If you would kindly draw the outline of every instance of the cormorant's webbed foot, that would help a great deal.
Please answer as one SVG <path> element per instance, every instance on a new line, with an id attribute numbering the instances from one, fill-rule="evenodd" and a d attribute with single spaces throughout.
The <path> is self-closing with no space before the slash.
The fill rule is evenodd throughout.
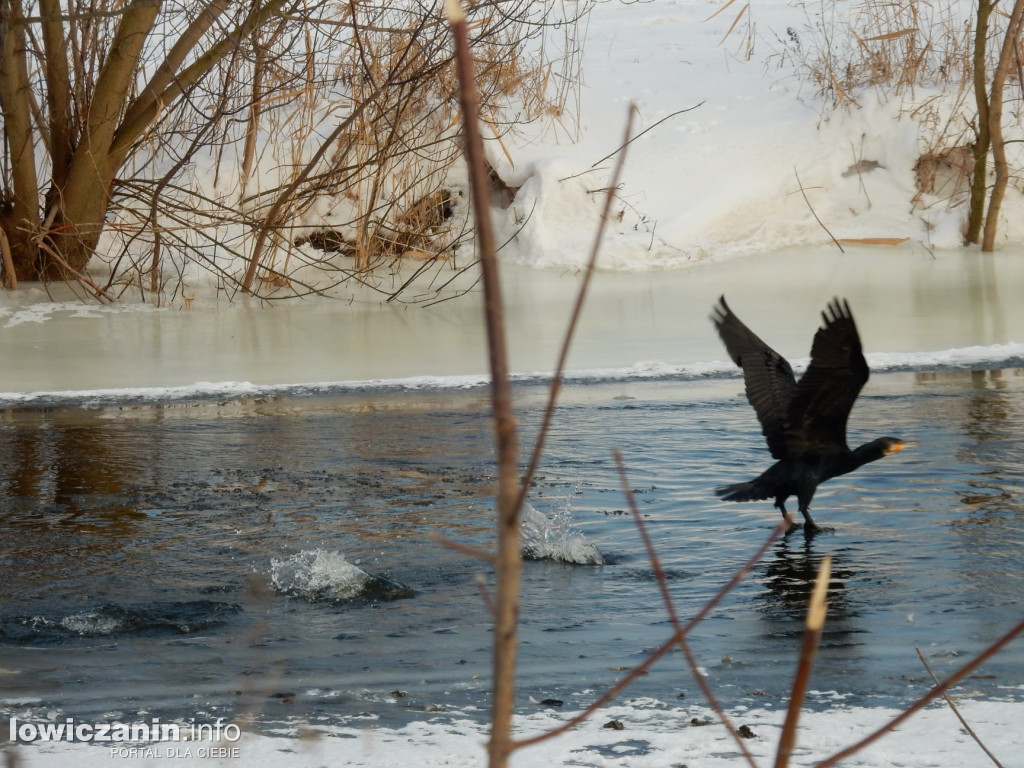
<path id="1" fill-rule="evenodd" d="M 816 534 L 822 532 L 823 529 L 816 524 L 807 510 L 801 510 L 805 522 L 803 527 L 804 529 L 805 536 L 812 537 Z"/>
<path id="2" fill-rule="evenodd" d="M 789 526 L 784 535 L 788 536 L 796 530 L 801 527 L 801 524 L 794 521 L 792 517 L 788 515 L 784 505 L 784 502 L 777 500 L 774 506 L 779 509 L 783 517 L 789 524 Z"/>

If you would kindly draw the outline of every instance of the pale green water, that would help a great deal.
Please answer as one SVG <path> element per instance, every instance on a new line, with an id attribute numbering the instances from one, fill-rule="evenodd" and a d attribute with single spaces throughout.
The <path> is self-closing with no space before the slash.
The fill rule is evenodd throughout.
<path id="1" fill-rule="evenodd" d="M 247 382 L 264 385 L 486 375 L 482 308 L 478 292 L 428 307 L 384 302 L 377 291 L 360 292 L 339 300 L 302 300 L 265 305 L 199 295 L 190 308 L 150 311 L 150 307 L 130 304 L 104 309 L 73 302 L 53 307 L 40 290 L 0 296 L 0 349 L 19 364 L 0 366 L 0 402 L 5 393 L 101 389 L 122 391 L 128 388 L 192 387 L 197 382 Z M 570 370 L 617 369 L 655 361 L 675 366 L 727 359 L 707 317 L 718 296 L 725 293 L 737 314 L 788 358 L 805 358 L 822 309 L 835 294 L 850 299 L 867 351 L 877 353 L 929 352 L 1024 341 L 1024 251 L 1011 249 L 986 255 L 971 251 L 930 254 L 917 244 L 898 248 L 851 248 L 845 255 L 824 247 L 704 264 L 680 272 L 597 273 L 569 361 Z M 503 265 L 511 368 L 518 373 L 548 372 L 553 368 L 581 276 Z"/>

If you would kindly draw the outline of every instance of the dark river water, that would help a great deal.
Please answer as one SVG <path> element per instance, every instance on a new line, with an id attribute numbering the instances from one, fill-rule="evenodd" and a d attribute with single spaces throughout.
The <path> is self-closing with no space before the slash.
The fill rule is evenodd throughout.
<path id="1" fill-rule="evenodd" d="M 432 709 L 486 709 L 489 694 L 490 622 L 477 580 L 493 583 L 487 565 L 439 544 L 437 535 L 484 549 L 492 545 L 493 454 L 486 389 L 346 393 L 219 402 L 37 407 L 0 411 L 0 706 L 5 717 L 202 717 L 255 715 L 267 723 L 293 718 L 322 723 L 369 715 L 396 722 Z M 811 685 L 810 706 L 895 704 L 913 699 L 929 686 L 915 644 L 939 672 L 949 672 L 1024 617 L 1024 370 L 876 374 L 852 413 L 850 442 L 891 434 L 917 441 L 916 447 L 821 487 L 812 510 L 826 532 L 808 541 L 799 531 L 773 545 L 745 582 L 691 635 L 693 650 L 717 695 L 728 705 L 782 703 L 789 693 L 810 581 L 825 554 L 834 557 L 829 617 Z M 732 379 L 597 381 L 568 387 L 530 503 L 560 530 L 576 529 L 597 545 L 608 561 L 599 567 L 529 560 L 523 574 L 519 704 L 548 697 L 583 706 L 669 636 L 670 624 L 619 484 L 610 449 L 619 448 L 681 617 L 690 616 L 768 536 L 777 519 L 770 503 L 728 504 L 714 497 L 715 486 L 751 478 L 770 461 L 739 380 Z M 1024 641 L 1019 640 L 960 686 L 960 693 L 1024 698 Z M 699 700 L 699 692 L 678 654 L 664 659 L 624 695 Z M 524 445 L 530 443 L 542 411 L 544 387 L 528 383 L 516 395 Z M 387 580 L 379 591 L 351 598 L 352 565 Z"/>

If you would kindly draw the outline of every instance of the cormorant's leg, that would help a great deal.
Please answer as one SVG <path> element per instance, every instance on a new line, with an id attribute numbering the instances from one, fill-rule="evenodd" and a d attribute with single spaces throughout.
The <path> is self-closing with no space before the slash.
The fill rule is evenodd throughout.
<path id="1" fill-rule="evenodd" d="M 804 529 L 805 534 L 812 535 L 821 531 L 822 530 L 814 521 L 809 512 L 809 508 L 804 508 L 800 510 L 805 520 Z"/>
<path id="2" fill-rule="evenodd" d="M 797 528 L 799 524 L 794 522 L 785 509 L 784 500 L 783 498 L 776 498 L 774 506 L 779 509 L 783 517 L 791 523 L 787 531 L 787 535 Z"/>
<path id="3" fill-rule="evenodd" d="M 798 502 L 798 508 L 802 515 L 805 521 L 804 528 L 805 535 L 812 536 L 822 530 L 814 521 L 810 514 L 809 509 L 816 488 L 812 486 L 810 487 L 803 487 L 797 492 Z"/>

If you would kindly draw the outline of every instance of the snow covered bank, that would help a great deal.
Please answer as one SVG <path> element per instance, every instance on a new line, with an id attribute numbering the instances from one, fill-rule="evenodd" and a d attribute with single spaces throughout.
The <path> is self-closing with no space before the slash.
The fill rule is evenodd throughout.
<path id="1" fill-rule="evenodd" d="M 286 737 L 244 734 L 238 742 L 153 744 L 129 754 L 127 747 L 112 748 L 59 742 L 19 746 L 16 753 L 23 768 L 41 768 L 64 761 L 86 768 L 114 765 L 147 767 L 172 763 L 177 766 L 245 766 L 249 768 L 330 765 L 372 768 L 387 766 L 481 766 L 485 759 L 486 728 L 476 719 L 447 715 L 427 718 L 397 729 L 355 725 L 328 729 L 295 726 Z M 516 753 L 512 766 L 561 765 L 632 768 L 687 765 L 705 768 L 732 768 L 745 762 L 728 734 L 718 724 L 702 725 L 713 715 L 702 707 L 668 709 L 649 701 L 639 700 L 606 708 L 591 721 L 563 735 Z M 936 765 L 979 766 L 992 764 L 944 704 L 924 710 L 894 732 L 841 764 L 863 768 L 931 768 Z M 899 713 L 881 708 L 848 708 L 838 705 L 826 710 L 804 712 L 792 765 L 809 766 L 854 743 Z M 1021 703 L 967 700 L 957 704 L 984 744 L 1006 765 L 1014 765 L 1019 749 L 1017 724 L 1024 713 Z M 752 709 L 729 713 L 737 726 L 747 725 L 754 735 L 744 742 L 756 760 L 765 765 L 774 757 L 784 711 Z M 558 725 L 572 714 L 549 709 L 516 719 L 519 736 L 535 735 Z M 218 758 L 210 749 L 231 749 L 226 758 Z M 605 726 L 615 720 L 623 726 L 621 730 Z"/>
<path id="2" fill-rule="evenodd" d="M 540 267 L 577 267 L 587 259 L 611 159 L 601 160 L 621 146 L 628 104 L 635 102 L 640 113 L 635 133 L 651 129 L 630 146 L 615 231 L 607 238 L 600 264 L 607 269 L 673 268 L 701 261 L 828 242 L 823 225 L 838 239 L 907 239 L 928 248 L 960 248 L 966 209 L 962 198 L 949 202 L 949 189 L 919 195 L 914 171 L 920 157 L 934 146 L 936 126 L 965 126 L 970 116 L 958 117 L 955 89 L 920 88 L 897 97 L 874 91 L 856 94 L 858 106 L 830 108 L 789 58 L 779 57 L 790 29 L 797 36 L 805 34 L 809 11 L 796 4 L 775 0 L 750 6 L 756 26 L 753 56 L 737 53 L 739 33 L 722 43 L 737 12 L 731 8 L 710 20 L 722 5 L 690 0 L 661 0 L 645 3 L 598 3 L 593 12 L 585 47 L 580 141 L 574 145 L 528 140 L 511 148 L 513 167 L 500 149 L 492 147 L 492 162 L 518 195 L 502 216 L 506 258 Z M 1011 185 L 1002 215 L 1000 243 L 1024 240 L 1024 196 Z M 1007 115 L 1008 138 L 1019 137 L 1020 127 Z M 974 11 L 963 3 L 958 18 L 969 22 Z M 833 8 L 837 15 L 858 13 L 859 6 Z"/>
<path id="3" fill-rule="evenodd" d="M 957 174 L 953 155 L 938 157 L 928 170 L 917 166 L 922 156 L 943 149 L 963 150 L 974 108 L 953 85 L 914 87 L 896 95 L 884 87 L 851 93 L 836 109 L 800 63 L 816 33 L 850 37 L 843 23 L 863 10 L 863 3 L 830 5 L 829 19 L 815 18 L 816 9 L 786 0 L 769 0 L 749 5 L 742 23 L 729 33 L 740 11 L 712 0 L 605 1 L 593 5 L 582 44 L 580 100 L 549 122 L 535 121 L 497 139 L 488 128 L 487 156 L 508 189 L 507 207 L 495 207 L 502 258 L 528 266 L 561 270 L 579 268 L 589 254 L 610 169 L 620 148 L 629 104 L 636 104 L 638 116 L 615 212 L 598 264 L 609 271 L 672 269 L 753 254 L 774 255 L 785 249 L 821 245 L 831 239 L 901 242 L 922 252 L 960 248 L 966 211 L 963 198 L 937 179 L 932 192 L 922 192 L 921 176 Z M 294 259 L 273 259 L 282 272 L 261 288 L 279 298 L 309 290 L 350 298 L 352 254 L 327 256 L 307 241 L 316 232 L 350 242 L 366 201 L 324 191 L 290 225 Z M 224 236 L 238 251 L 218 250 L 209 273 L 198 262 L 181 268 L 186 291 L 172 277 L 161 299 L 184 309 L 210 300 L 240 300 L 223 276 L 245 272 L 252 235 L 235 223 Z M 427 265 L 419 261 L 426 253 L 410 246 L 411 259 L 427 273 L 401 296 L 404 301 L 445 298 L 433 292 L 473 259 L 472 243 L 462 239 L 468 205 L 464 164 L 460 160 L 447 172 L 444 209 L 453 215 L 450 233 L 459 243 L 455 257 Z M 999 244 L 1024 243 L 1024 195 L 1017 180 L 1009 188 L 999 229 Z M 216 176 L 196 163 L 191 184 L 218 199 L 233 200 L 239 188 L 234 168 Z M 1011 167 L 1020 168 L 1024 152 L 1019 116 L 1009 109 L 1005 119 Z M 377 270 L 377 300 L 403 288 L 402 268 L 390 264 Z M 960 29 L 972 21 L 972 4 L 958 1 L 941 8 L 942 21 Z M 276 173 L 293 161 L 267 156 L 268 187 L 280 183 Z M 134 302 L 143 290 L 137 276 L 118 301 Z M 113 246 L 92 264 L 97 273 L 120 252 Z M 152 255 L 137 243 L 131 252 L 143 267 Z M 313 121 L 325 131 L 337 117 Z M 322 257 L 341 272 L 322 270 Z M 318 265 L 299 266 L 307 258 Z"/>

